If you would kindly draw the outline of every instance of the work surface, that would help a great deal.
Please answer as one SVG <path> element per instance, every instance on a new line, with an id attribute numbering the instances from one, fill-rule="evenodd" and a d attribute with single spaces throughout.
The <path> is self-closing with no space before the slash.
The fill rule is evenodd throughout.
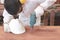
<path id="1" fill-rule="evenodd" d="M 33 31 L 31 33 L 28 27 L 27 29 L 26 27 L 27 31 L 23 34 L 17 35 L 10 33 L 5 33 L 3 30 L 3 26 L 0 26 L 0 40 L 60 40 L 60 26 L 47 26 L 35 27 Z"/>

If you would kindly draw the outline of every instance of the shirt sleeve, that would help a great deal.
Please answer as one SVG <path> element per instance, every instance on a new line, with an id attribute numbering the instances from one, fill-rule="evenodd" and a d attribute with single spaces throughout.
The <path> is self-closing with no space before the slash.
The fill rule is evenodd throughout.
<path id="1" fill-rule="evenodd" d="M 54 4 L 57 0 L 46 0 L 45 2 L 40 4 L 41 8 L 42 6 L 44 10 L 45 10 Z"/>

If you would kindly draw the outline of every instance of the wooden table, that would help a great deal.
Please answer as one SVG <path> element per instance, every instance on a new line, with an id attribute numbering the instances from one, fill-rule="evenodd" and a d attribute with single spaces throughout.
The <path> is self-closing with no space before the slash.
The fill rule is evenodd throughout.
<path id="1" fill-rule="evenodd" d="M 0 28 L 0 40 L 60 40 L 60 26 L 47 26 L 35 27 L 33 31 L 34 32 L 30 32 L 29 28 L 27 28 L 27 31 L 23 34 L 17 35 L 10 33 L 6 33 L 3 31 L 3 27 L 1 25 Z"/>

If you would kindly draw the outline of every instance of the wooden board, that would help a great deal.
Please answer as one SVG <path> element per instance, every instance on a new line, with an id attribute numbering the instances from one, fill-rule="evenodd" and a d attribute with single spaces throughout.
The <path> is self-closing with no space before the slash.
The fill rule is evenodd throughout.
<path id="1" fill-rule="evenodd" d="M 10 33 L 5 33 L 3 30 L 3 26 L 0 26 L 0 40 L 60 40 L 60 26 L 46 26 L 34 27 L 34 29 L 31 33 L 28 26 L 26 29 L 28 30 L 23 34 L 17 35 Z"/>

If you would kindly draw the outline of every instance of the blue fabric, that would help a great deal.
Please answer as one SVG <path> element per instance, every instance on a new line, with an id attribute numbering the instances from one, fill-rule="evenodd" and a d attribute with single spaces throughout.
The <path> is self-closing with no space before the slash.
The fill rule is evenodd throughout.
<path id="1" fill-rule="evenodd" d="M 30 27 L 33 27 L 36 22 L 36 14 L 37 13 L 33 12 L 30 17 Z"/>

